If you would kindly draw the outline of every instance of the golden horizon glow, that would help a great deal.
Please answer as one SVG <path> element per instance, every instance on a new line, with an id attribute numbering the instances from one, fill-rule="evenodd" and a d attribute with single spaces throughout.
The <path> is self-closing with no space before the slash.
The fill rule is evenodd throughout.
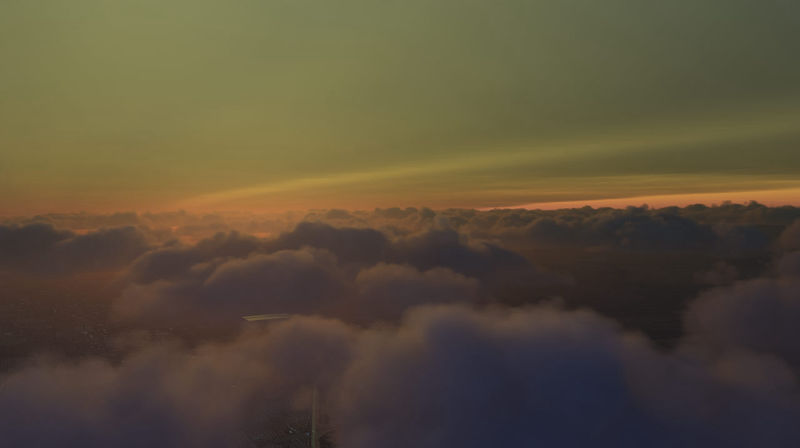
<path id="1" fill-rule="evenodd" d="M 425 164 L 373 169 L 369 171 L 334 174 L 327 176 L 303 178 L 211 193 L 194 197 L 175 205 L 179 208 L 192 209 L 219 206 L 227 202 L 253 198 L 268 200 L 273 195 L 304 191 L 352 186 L 369 188 L 371 184 L 394 181 L 398 179 L 414 178 L 484 170 L 499 170 L 515 165 L 559 162 L 563 163 L 597 153 L 623 154 L 627 152 L 652 150 L 653 148 L 686 145 L 714 144 L 766 136 L 778 135 L 795 130 L 800 120 L 800 115 L 782 112 L 766 118 L 758 117 L 723 123 L 713 122 L 682 129 L 639 131 L 625 135 L 603 136 L 593 140 L 554 142 L 523 150 L 493 151 L 489 153 L 466 154 L 454 159 L 440 160 Z M 765 182 L 762 190 L 775 192 L 769 180 L 761 179 Z M 708 188 L 696 179 L 692 188 Z M 422 203 L 426 194 L 421 191 Z M 480 203 L 471 206 L 481 208 Z M 652 176 L 655 181 L 660 176 Z M 609 177 L 606 182 L 614 182 Z"/>
<path id="2" fill-rule="evenodd" d="M 434 207 L 491 207 L 517 204 L 791 189 L 800 177 L 800 68 L 796 42 L 800 42 L 800 2 L 765 5 L 749 1 L 730 9 L 720 0 L 651 3 L 644 9 L 638 0 L 506 2 L 491 5 L 453 0 L 256 2 L 249 0 L 212 1 L 44 0 L 0 2 L 0 43 L 4 67 L 0 75 L 0 211 L 2 215 L 84 210 L 283 210 L 428 205 Z"/>
<path id="3" fill-rule="evenodd" d="M 598 199 L 585 201 L 564 201 L 532 203 L 499 207 L 484 208 L 481 210 L 504 209 L 532 209 L 551 210 L 579 208 L 588 206 L 594 208 L 621 208 L 646 205 L 652 208 L 679 207 L 700 204 L 708 206 L 718 205 L 728 202 L 738 204 L 745 204 L 754 201 L 770 207 L 785 206 L 800 206 L 800 187 L 784 189 L 731 192 L 677 194 Z"/>

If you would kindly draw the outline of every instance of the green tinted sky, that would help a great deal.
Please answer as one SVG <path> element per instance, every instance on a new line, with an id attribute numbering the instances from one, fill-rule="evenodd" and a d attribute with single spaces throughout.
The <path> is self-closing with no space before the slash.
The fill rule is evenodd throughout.
<path id="1" fill-rule="evenodd" d="M 362 207 L 395 205 L 478 206 L 655 194 L 791 188 L 800 175 L 800 2 L 785 0 L 494 0 L 326 0 L 3 0 L 0 4 L 0 205 L 6 210 L 207 208 Z"/>

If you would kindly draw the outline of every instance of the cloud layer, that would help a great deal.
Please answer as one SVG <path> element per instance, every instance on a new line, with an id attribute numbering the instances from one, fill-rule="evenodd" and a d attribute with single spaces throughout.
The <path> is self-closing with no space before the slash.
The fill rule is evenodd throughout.
<path id="1" fill-rule="evenodd" d="M 310 212 L 296 225 L 270 235 L 252 235 L 238 228 L 251 221 L 206 219 L 177 214 L 164 217 L 163 227 L 152 227 L 153 215 L 131 226 L 61 229 L 45 219 L 0 226 L 0 255 L 4 276 L 37 279 L 110 271 L 117 273 L 113 295 L 107 298 L 109 332 L 120 349 L 105 358 L 36 355 L 20 362 L 0 377 L 0 441 L 11 446 L 248 446 L 287 436 L 286 415 L 306 416 L 314 388 L 319 391 L 327 437 L 341 447 L 541 446 L 790 447 L 800 445 L 800 344 L 800 253 L 794 243 L 798 223 L 795 209 L 773 209 L 754 204 L 713 208 L 537 211 L 491 211 L 391 209 L 368 212 L 332 211 Z M 669 317 L 659 306 L 676 315 L 676 338 L 670 345 L 631 330 L 629 315 L 655 309 L 653 329 Z M 243 314 L 290 313 L 291 319 L 267 324 L 243 324 Z M 216 224 L 185 236 L 175 218 L 190 227 L 203 220 Z M 80 225 L 111 218 L 83 217 Z M 227 231 L 207 235 L 220 225 Z M 550 269 L 533 264 L 541 258 Z M 304 438 L 302 427 L 291 436 Z"/>
<path id="2" fill-rule="evenodd" d="M 308 387 L 315 385 L 320 388 L 340 446 L 357 448 L 378 446 L 397 447 L 484 446 L 488 445 L 577 446 L 751 447 L 765 444 L 777 447 L 795 446 L 800 439 L 795 423 L 800 416 L 797 383 L 781 364 L 768 357 L 701 357 L 659 353 L 639 336 L 622 333 L 613 323 L 588 312 L 567 312 L 550 307 L 480 312 L 457 306 L 416 309 L 396 328 L 357 329 L 332 320 L 297 318 L 273 326 L 267 333 L 246 333 L 234 342 L 185 350 L 174 348 L 149 349 L 128 357 L 118 366 L 92 360 L 73 365 L 41 362 L 6 376 L 0 399 L 0 433 L 9 444 L 92 446 L 236 446 L 259 411 L 308 406 Z M 758 382 L 726 374 L 745 370 L 774 380 Z"/>
<path id="3" fill-rule="evenodd" d="M 510 285 L 538 294 L 562 280 L 559 276 L 543 273 L 522 256 L 492 244 L 472 242 L 452 229 L 433 229 L 394 238 L 373 229 L 338 228 L 322 223 L 306 222 L 272 240 L 261 240 L 235 233 L 220 234 L 191 246 L 169 246 L 148 252 L 133 263 L 130 270 L 129 285 L 116 303 L 116 311 L 123 318 L 167 321 L 194 320 L 210 324 L 237 325 L 242 315 L 266 313 L 316 314 L 336 317 L 355 322 L 368 323 L 374 320 L 398 320 L 406 308 L 419 304 L 460 302 L 471 303 L 494 300 Z"/>
<path id="4" fill-rule="evenodd" d="M 0 267 L 37 271 L 45 273 L 66 273 L 89 270 L 97 271 L 123 268 L 134 259 L 145 252 L 149 247 L 147 239 L 143 232 L 133 226 L 108 228 L 103 228 L 81 235 L 65 230 L 59 230 L 47 223 L 33 223 L 26 225 L 0 225 Z"/>

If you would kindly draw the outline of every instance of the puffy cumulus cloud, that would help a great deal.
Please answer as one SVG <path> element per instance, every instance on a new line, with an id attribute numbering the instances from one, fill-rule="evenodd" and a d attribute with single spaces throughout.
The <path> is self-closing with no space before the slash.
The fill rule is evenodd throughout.
<path id="1" fill-rule="evenodd" d="M 800 250 L 783 256 L 778 262 L 777 266 L 779 275 L 788 278 L 796 278 L 800 279 Z"/>
<path id="2" fill-rule="evenodd" d="M 755 203 L 747 205 L 731 204 L 709 207 L 702 205 L 653 209 L 645 206 L 622 209 L 582 207 L 577 209 L 543 210 L 510 209 L 485 211 L 465 210 L 443 210 L 437 214 L 460 232 L 474 237 L 496 239 L 507 245 L 530 243 L 538 245 L 571 246 L 601 245 L 620 248 L 643 250 L 714 250 L 733 255 L 765 251 L 780 230 L 800 216 L 800 207 L 768 207 Z"/>
<path id="3" fill-rule="evenodd" d="M 735 256 L 740 256 L 752 253 L 767 252 L 770 246 L 770 241 L 768 236 L 761 230 L 757 227 L 749 225 L 736 225 L 725 223 L 713 225 L 713 229 L 717 239 L 716 248 L 719 253 Z"/>
<path id="4" fill-rule="evenodd" d="M 751 200 L 748 204 L 740 204 L 728 202 L 712 206 L 708 206 L 701 204 L 690 205 L 682 208 L 674 207 L 668 208 L 694 221 L 710 224 L 721 223 L 748 225 L 786 226 L 796 219 L 800 218 L 800 207 L 784 206 L 770 207 Z"/>
<path id="5" fill-rule="evenodd" d="M 479 241 L 471 241 L 469 237 L 451 228 L 433 227 L 393 238 L 378 230 L 370 228 L 336 227 L 320 222 L 304 222 L 297 225 L 292 231 L 284 233 L 272 240 L 265 243 L 265 250 L 270 251 L 308 247 L 327 250 L 344 263 L 357 263 L 363 265 L 373 265 L 381 262 L 410 265 L 422 270 L 444 267 L 468 276 L 480 278 L 488 277 L 497 272 L 516 269 L 532 269 L 530 262 L 522 256 L 512 251 L 490 243 Z"/>
<path id="6" fill-rule="evenodd" d="M 18 269 L 43 273 L 68 273 L 82 271 L 117 269 L 127 266 L 131 261 L 149 249 L 148 235 L 136 227 L 104 228 L 83 234 L 76 234 L 70 231 L 60 230 L 47 223 L 33 223 L 25 225 L 0 225 L 0 266 L 9 269 Z"/>
<path id="7" fill-rule="evenodd" d="M 743 447 L 767 445 L 789 447 L 800 441 L 800 431 L 790 422 L 800 414 L 800 402 L 769 390 L 739 387 L 702 362 L 655 352 L 638 337 L 621 334 L 611 323 L 586 312 L 570 313 L 544 308 L 523 311 L 484 313 L 451 308 L 418 310 L 397 330 L 364 338 L 337 391 L 340 407 L 335 410 L 342 447 L 539 446 L 653 446 L 676 447 L 710 446 Z"/>
<path id="8" fill-rule="evenodd" d="M 778 240 L 781 250 L 774 264 L 774 270 L 761 277 L 738 282 L 728 287 L 709 290 L 691 304 L 686 314 L 686 324 L 688 344 L 691 348 L 726 353 L 752 352 L 774 357 L 780 362 L 784 362 L 799 375 L 800 373 L 800 303 L 800 251 L 792 252 L 796 231 L 800 227 L 797 221 L 784 230 Z"/>
<path id="9" fill-rule="evenodd" d="M 622 354 L 626 343 L 607 322 L 585 313 L 562 316 L 560 312 L 544 309 L 533 312 L 479 314 L 455 308 L 417 310 L 399 330 L 367 339 L 359 348 L 358 355 L 338 391 L 341 408 L 337 409 L 343 447 L 383 446 L 391 447 L 486 446 L 580 446 L 582 442 L 597 445 L 604 437 L 625 437 L 625 433 L 616 433 L 614 424 L 637 423 L 637 410 L 625 383 Z"/>
<path id="10" fill-rule="evenodd" d="M 491 244 L 470 241 L 452 229 L 433 229 L 393 239 L 379 231 L 367 228 L 338 228 L 322 223 L 308 222 L 272 239 L 260 239 L 235 233 L 220 234 L 192 245 L 168 245 L 145 254 L 132 264 L 128 278 L 129 284 L 114 307 L 118 315 L 126 318 L 168 321 L 185 320 L 234 324 L 242 315 L 265 313 L 293 313 L 327 315 L 365 324 L 373 320 L 397 320 L 406 308 L 423 303 L 478 302 L 480 298 L 502 298 L 507 291 L 528 291 L 529 295 L 544 294 L 539 288 L 559 284 L 561 278 L 535 269 L 523 256 Z"/>
<path id="11" fill-rule="evenodd" d="M 265 244 L 265 250 L 269 251 L 310 247 L 327 250 L 334 254 L 339 260 L 346 263 L 373 264 L 384 262 L 411 265 L 423 270 L 439 267 L 445 267 L 469 276 L 481 277 L 503 269 L 521 267 L 529 267 L 530 263 L 521 255 L 497 245 L 473 239 L 447 226 L 434 226 L 415 232 L 406 232 L 400 235 L 395 235 L 372 228 L 338 227 L 322 222 L 301 222 L 293 230 L 283 233 Z"/>
<path id="12" fill-rule="evenodd" d="M 52 252 L 53 262 L 58 265 L 58 270 L 65 271 L 72 269 L 93 270 L 122 267 L 146 251 L 149 247 L 145 234 L 135 227 L 122 227 L 120 228 L 105 228 L 64 240 L 55 245 Z"/>
<path id="13" fill-rule="evenodd" d="M 535 220 L 527 229 L 527 234 L 536 241 L 544 242 L 553 241 L 561 243 L 570 242 L 581 244 L 606 244 L 634 249 L 655 249 L 659 248 L 680 249 L 707 249 L 715 244 L 716 236 L 710 227 L 673 213 L 665 212 L 652 212 L 647 209 L 630 207 L 624 210 L 607 210 L 593 214 L 580 221 L 573 221 L 562 218 L 557 220 L 545 218 L 545 221 Z"/>
<path id="14" fill-rule="evenodd" d="M 243 259 L 229 259 L 192 266 L 183 277 L 172 281 L 158 281 L 147 284 L 134 284 L 125 289 L 114 305 L 114 313 L 124 320 L 195 326 L 200 325 L 221 330 L 236 330 L 245 314 L 282 313 L 329 316 L 364 325 L 379 321 L 397 321 L 407 309 L 420 304 L 463 303 L 481 303 L 480 282 L 444 268 L 421 271 L 407 265 L 380 264 L 355 272 L 344 271 L 328 251 L 306 248 L 300 250 L 251 255 Z"/>
<path id="15" fill-rule="evenodd" d="M 0 254 L 3 263 L 7 265 L 17 263 L 22 265 L 44 256 L 56 244 L 73 236 L 72 232 L 56 230 L 52 225 L 41 223 L 35 223 L 23 226 L 7 225 L 0 226 Z"/>
<path id="16" fill-rule="evenodd" d="M 391 236 L 402 236 L 448 227 L 474 239 L 496 240 L 508 247 L 521 243 L 564 245 L 604 245 L 629 249 L 648 250 L 692 249 L 721 251 L 726 254 L 737 255 L 765 250 L 779 232 L 795 219 L 800 219 L 800 207 L 769 207 L 753 202 L 746 205 L 726 203 L 715 206 L 696 205 L 684 207 L 649 208 L 645 206 L 622 209 L 584 207 L 577 209 L 547 210 L 503 209 L 484 211 L 465 209 L 450 209 L 433 211 L 426 208 L 393 208 L 362 211 L 326 210 L 312 212 L 294 219 L 343 227 L 372 228 Z"/>
<path id="17" fill-rule="evenodd" d="M 477 277 L 483 277 L 504 269 L 526 267 L 531 265 L 523 256 L 495 245 L 481 242 L 471 244 L 465 236 L 452 229 L 433 229 L 426 231 L 398 239 L 392 250 L 391 258 L 397 261 L 409 263 L 421 269 L 428 269 L 439 266 L 448 268 L 466 275 Z"/>
<path id="18" fill-rule="evenodd" d="M 377 320 L 394 321 L 400 318 L 405 311 L 414 306 L 424 304 L 468 303 L 477 303 L 480 297 L 479 282 L 475 279 L 469 278 L 445 268 L 438 267 L 423 272 L 406 265 L 379 264 L 358 273 L 355 280 L 356 290 L 346 315 L 356 322 L 367 323 Z"/>
<path id="19" fill-rule="evenodd" d="M 721 286 L 730 284 L 737 280 L 740 274 L 738 269 L 736 267 L 725 262 L 720 261 L 714 264 L 710 270 L 696 274 L 695 277 L 697 281 L 705 285 Z"/>
<path id="20" fill-rule="evenodd" d="M 479 279 L 484 294 L 491 297 L 497 302 L 510 304 L 527 303 L 557 294 L 570 285 L 571 280 L 568 275 L 562 275 L 547 271 L 535 266 L 526 258 L 518 253 L 489 242 L 473 239 L 450 228 L 433 228 L 425 231 L 398 238 L 395 242 L 390 259 L 397 263 L 407 263 L 423 270 L 431 269 L 435 267 L 445 267 L 466 276 Z"/>
<path id="21" fill-rule="evenodd" d="M 331 209 L 267 214 L 239 213 L 191 214 L 183 211 L 145 214 L 119 213 L 106 215 L 78 214 L 53 214 L 5 221 L 19 225 L 45 221 L 59 228 L 83 231 L 107 227 L 131 226 L 146 227 L 163 242 L 171 237 L 191 242 L 210 237 L 217 233 L 234 231 L 271 238 L 282 233 L 289 233 L 300 224 L 309 224 L 295 238 L 285 237 L 283 249 L 296 248 L 298 242 L 329 225 L 339 228 L 372 229 L 392 238 L 444 227 L 453 229 L 474 239 L 497 240 L 508 246 L 527 241 L 538 244 L 572 245 L 581 244 L 607 245 L 633 249 L 705 249 L 714 248 L 736 254 L 745 251 L 763 250 L 766 242 L 772 242 L 783 228 L 800 218 L 800 207 L 769 207 L 752 202 L 746 205 L 726 203 L 716 206 L 699 205 L 653 209 L 645 207 L 631 207 L 623 210 L 585 207 L 580 209 L 542 210 L 511 209 L 483 211 L 460 209 L 431 210 L 427 208 L 379 208 L 371 211 Z M 365 249 L 364 253 L 352 253 L 353 256 L 370 257 L 375 255 Z M 378 246 L 366 246 L 375 251 Z M 312 224 L 324 226 L 315 229 Z M 341 244 L 330 241 L 326 244 Z"/>
<path id="22" fill-rule="evenodd" d="M 114 366 L 93 361 L 72 365 L 40 363 L 8 375 L 0 399 L 0 432 L 9 446 L 237 446 L 240 437 L 265 409 L 309 406 L 305 393 L 312 384 L 319 388 L 326 413 L 334 425 L 337 447 L 541 446 L 793 447 L 800 443 L 800 403 L 796 384 L 784 379 L 783 390 L 765 386 L 764 377 L 781 378 L 774 365 L 756 356 L 729 357 L 722 363 L 657 352 L 638 336 L 621 333 L 614 324 L 589 312 L 564 312 L 553 307 L 481 312 L 453 306 L 419 307 L 398 326 L 360 329 L 320 318 L 295 318 L 271 325 L 267 333 L 247 333 L 231 343 L 202 346 L 193 350 L 167 349 L 146 350 Z M 729 374 L 746 368 L 756 380 Z"/>
<path id="23" fill-rule="evenodd" d="M 225 258 L 216 257 L 208 261 L 202 260 L 183 265 L 180 273 L 172 272 L 169 280 L 158 280 L 146 283 L 135 283 L 126 289 L 115 304 L 115 311 L 122 317 L 172 322 L 190 322 L 239 324 L 243 315 L 266 313 L 300 313 L 307 314 L 324 313 L 326 309 L 333 308 L 339 298 L 343 296 L 347 286 L 333 256 L 327 250 L 303 249 L 294 251 L 280 251 L 268 254 L 252 253 L 242 258 L 231 257 Z"/>
<path id="24" fill-rule="evenodd" d="M 354 337 L 352 330 L 339 323 L 308 318 L 276 327 L 269 336 L 263 334 L 247 335 L 230 344 L 201 346 L 192 351 L 174 347 L 148 348 L 114 365 L 99 361 L 86 361 L 76 364 L 39 362 L 6 376 L 0 394 L 0 436 L 4 446 L 24 446 L 139 447 L 144 446 L 187 447 L 247 446 L 248 421 L 259 425 L 258 415 L 308 403 L 297 402 L 299 393 L 315 384 L 325 387 L 335 380 L 334 376 L 349 361 Z"/>
<path id="25" fill-rule="evenodd" d="M 268 244 L 270 250 L 297 249 L 305 247 L 310 247 L 327 250 L 336 255 L 338 259 L 347 262 L 374 263 L 385 260 L 390 247 L 390 241 L 384 234 L 377 230 L 369 228 L 335 227 L 321 222 L 300 222 L 292 231 L 283 233 Z"/>
<path id="26" fill-rule="evenodd" d="M 703 292 L 697 299 L 690 303 L 684 317 L 685 335 L 680 350 L 693 356 L 699 356 L 712 359 L 717 373 L 730 381 L 742 386 L 763 390 L 770 389 L 788 396 L 797 397 L 797 383 L 800 378 L 800 292 L 800 251 L 794 251 L 793 243 L 796 229 L 800 229 L 796 222 L 784 228 L 777 239 L 778 248 L 768 269 L 759 276 Z"/>
<path id="27" fill-rule="evenodd" d="M 800 372 L 800 285 L 799 252 L 785 255 L 778 263 L 778 274 L 774 277 L 763 277 L 736 283 L 728 287 L 713 289 L 703 294 L 689 306 L 686 317 L 686 326 L 689 340 L 702 348 L 718 351 L 748 350 L 776 356 L 785 361 Z"/>
<path id="28" fill-rule="evenodd" d="M 735 209 L 749 217 L 725 223 L 732 206 L 655 210 L 479 211 L 390 209 L 371 212 L 322 211 L 282 233 L 264 238 L 229 231 L 195 242 L 174 242 L 151 248 L 136 243 L 141 228 L 115 228 L 80 234 L 41 224 L 0 226 L 1 264 L 18 268 L 76 266 L 94 269 L 131 262 L 115 312 L 132 319 L 192 322 L 239 332 L 244 314 L 289 313 L 304 315 L 266 325 L 246 325 L 244 334 L 227 342 L 188 348 L 150 345 L 113 363 L 94 360 L 69 363 L 46 360 L 26 365 L 0 379 L 0 435 L 8 446 L 245 446 L 252 428 L 265 428 L 265 413 L 308 406 L 312 384 L 318 386 L 340 447 L 541 446 L 800 447 L 800 357 L 799 254 L 784 242 L 794 233 L 792 209 L 778 210 L 752 204 Z M 542 293 L 549 277 L 509 247 L 520 241 L 612 246 L 653 251 L 633 260 L 658 260 L 664 249 L 702 249 L 711 252 L 702 282 L 723 286 L 703 292 L 685 313 L 686 336 L 673 351 L 654 350 L 644 338 L 621 331 L 615 323 L 587 311 L 568 311 L 550 307 L 494 309 L 510 289 L 527 298 Z M 762 254 L 740 261 L 719 255 L 764 251 L 761 236 L 783 245 L 773 269 L 761 278 L 747 280 L 761 265 Z M 207 218 L 207 228 L 234 228 L 251 218 Z M 179 214 L 160 220 L 205 225 Z M 605 265 L 615 263 L 604 251 L 596 251 Z M 647 277 L 643 275 L 622 280 L 630 284 Z"/>
<path id="29" fill-rule="evenodd" d="M 262 242 L 257 238 L 235 232 L 228 233 L 217 233 L 213 237 L 201 240 L 195 244 L 188 245 L 172 242 L 143 255 L 132 263 L 129 270 L 130 278 L 137 283 L 149 283 L 159 280 L 169 279 L 182 274 L 194 265 L 214 260 L 219 258 L 234 257 L 243 258 L 261 248 Z"/>
<path id="30" fill-rule="evenodd" d="M 800 251 L 800 218 L 786 228 L 784 232 L 780 235 L 779 242 L 780 248 L 786 251 Z"/>
<path id="31" fill-rule="evenodd" d="M 366 324 L 376 321 L 397 321 L 407 309 L 418 304 L 460 302 L 477 303 L 481 295 L 479 282 L 445 268 L 438 268 L 422 271 L 407 265 L 379 264 L 359 270 L 346 269 L 326 250 L 305 247 L 298 250 L 284 250 L 272 253 L 253 253 L 243 258 L 220 258 L 187 266 L 181 273 L 166 280 L 130 284 L 114 304 L 114 313 L 123 320 L 198 325 L 233 330 L 239 327 L 243 315 L 266 313 L 285 313 L 332 316 L 351 322 Z"/>
<path id="32" fill-rule="evenodd" d="M 481 213 L 461 213 L 462 224 L 454 227 L 467 233 L 513 241 L 529 241 L 537 244 L 558 245 L 606 245 L 632 249 L 707 249 L 716 243 L 717 237 L 711 225 L 685 217 L 676 209 L 650 209 L 646 207 L 629 207 L 625 209 L 595 209 L 586 207 L 579 209 L 570 209 L 550 211 L 534 210 L 499 210 Z"/>
<path id="33" fill-rule="evenodd" d="M 459 232 L 477 237 L 490 237 L 525 229 L 536 221 L 546 218 L 561 224 L 579 229 L 610 218 L 644 219 L 640 216 L 649 216 L 657 220 L 665 220 L 676 216 L 704 226 L 713 227 L 719 224 L 748 228 L 783 228 L 800 217 L 800 208 L 788 206 L 770 207 L 754 202 L 746 204 L 726 203 L 710 206 L 700 204 L 683 207 L 667 207 L 663 208 L 633 207 L 622 210 L 586 207 L 574 209 L 546 210 L 512 209 L 498 209 L 483 211 L 468 209 L 447 209 L 434 211 L 426 208 L 390 208 L 365 211 L 324 210 L 309 212 L 298 220 L 330 223 L 339 226 L 370 227 L 396 231 L 400 233 L 417 232 L 445 223 Z M 667 228 L 677 223 L 666 223 Z"/>

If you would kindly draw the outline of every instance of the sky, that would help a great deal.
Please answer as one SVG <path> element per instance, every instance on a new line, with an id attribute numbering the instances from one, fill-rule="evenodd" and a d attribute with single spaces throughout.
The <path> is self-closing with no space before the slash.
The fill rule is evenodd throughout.
<path id="1" fill-rule="evenodd" d="M 678 0 L 669 2 L 633 0 L 497 0 L 322 1 L 318 0 L 74 0 L 4 0 L 0 7 L 0 209 L 4 215 L 56 211 L 286 209 L 330 207 L 363 208 L 392 206 L 491 207 L 655 198 L 678 203 L 714 198 L 800 204 L 800 34 L 800 3 L 792 0 Z"/>

